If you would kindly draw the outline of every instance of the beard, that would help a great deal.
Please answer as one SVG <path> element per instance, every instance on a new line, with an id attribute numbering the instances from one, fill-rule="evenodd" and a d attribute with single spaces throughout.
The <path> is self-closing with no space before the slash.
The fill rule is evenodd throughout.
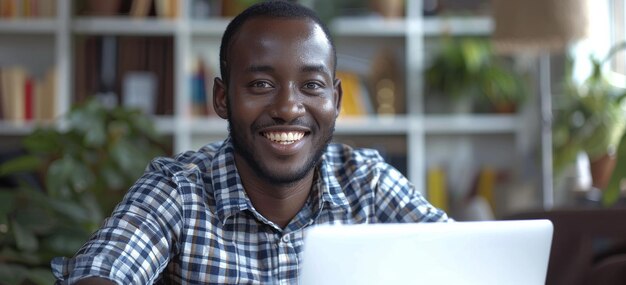
<path id="1" fill-rule="evenodd" d="M 307 157 L 305 162 L 298 168 L 286 173 L 277 171 L 260 160 L 253 147 L 254 142 L 245 139 L 244 132 L 248 131 L 253 133 L 258 126 L 253 125 L 250 130 L 244 128 L 240 128 L 233 116 L 230 107 L 228 103 L 227 113 L 228 125 L 229 134 L 233 143 L 234 150 L 236 154 L 240 155 L 253 170 L 257 176 L 272 184 L 288 185 L 293 184 L 303 179 L 319 162 L 327 147 L 332 139 L 335 127 L 334 122 L 326 131 L 318 129 L 320 133 L 315 145 L 312 154 Z M 298 124 L 297 121 L 292 124 Z"/>

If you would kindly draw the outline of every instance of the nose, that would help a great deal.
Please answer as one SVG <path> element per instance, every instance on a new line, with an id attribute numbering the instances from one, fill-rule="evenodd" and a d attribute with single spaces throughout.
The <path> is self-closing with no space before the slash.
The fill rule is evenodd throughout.
<path id="1" fill-rule="evenodd" d="M 270 108 L 270 116 L 274 119 L 283 122 L 290 122 L 304 115 L 305 109 L 302 101 L 302 97 L 297 88 L 282 88 L 277 92 L 273 101 Z"/>

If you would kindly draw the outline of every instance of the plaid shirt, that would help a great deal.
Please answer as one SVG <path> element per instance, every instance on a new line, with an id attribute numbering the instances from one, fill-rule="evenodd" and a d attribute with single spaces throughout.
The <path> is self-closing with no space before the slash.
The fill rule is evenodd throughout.
<path id="1" fill-rule="evenodd" d="M 58 278 L 57 284 L 71 284 L 86 276 L 104 277 L 121 284 L 297 284 L 303 243 L 303 232 L 307 227 L 317 224 L 342 224 L 449 221 L 445 213 L 429 204 L 401 173 L 383 161 L 376 151 L 364 149 L 356 150 L 344 145 L 334 144 L 329 145 L 316 171 L 316 177 L 310 196 L 301 210 L 283 230 L 257 212 L 246 195 L 234 163 L 233 148 L 228 138 L 224 143 L 209 144 L 196 152 L 187 152 L 175 158 L 156 158 L 102 226 L 72 259 L 56 258 L 52 261 L 53 274 Z"/>

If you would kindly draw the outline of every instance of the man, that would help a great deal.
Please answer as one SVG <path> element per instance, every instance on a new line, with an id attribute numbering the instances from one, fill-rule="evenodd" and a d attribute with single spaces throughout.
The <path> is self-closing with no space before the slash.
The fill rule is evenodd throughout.
<path id="1" fill-rule="evenodd" d="M 210 144 L 195 152 L 184 153 L 173 159 L 163 158 L 155 159 L 105 223 L 72 259 L 54 259 L 51 265 L 60 284 L 71 284 L 87 276 L 79 284 L 270 284 L 297 283 L 304 231 L 313 224 L 337 224 L 448 221 L 446 214 L 430 205 L 399 172 L 386 164 L 374 150 L 356 150 L 344 145 L 330 144 L 342 95 L 341 82 L 335 78 L 336 54 L 328 30 L 310 9 L 286 2 L 265 2 L 247 9 L 230 23 L 224 34 L 220 51 L 221 79 L 216 77 L 214 87 L 214 107 L 218 115 L 229 122 L 230 136 L 223 142 Z"/>

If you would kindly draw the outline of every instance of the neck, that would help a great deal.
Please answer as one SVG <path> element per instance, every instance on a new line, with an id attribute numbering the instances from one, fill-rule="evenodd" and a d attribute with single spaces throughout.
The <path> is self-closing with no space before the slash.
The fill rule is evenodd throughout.
<path id="1" fill-rule="evenodd" d="M 312 187 L 314 175 L 314 169 L 312 169 L 304 178 L 293 183 L 285 184 L 278 184 L 269 182 L 248 171 L 239 171 L 243 186 L 255 209 L 262 215 L 282 228 L 285 228 L 301 209 L 305 203 L 308 197 Z"/>

